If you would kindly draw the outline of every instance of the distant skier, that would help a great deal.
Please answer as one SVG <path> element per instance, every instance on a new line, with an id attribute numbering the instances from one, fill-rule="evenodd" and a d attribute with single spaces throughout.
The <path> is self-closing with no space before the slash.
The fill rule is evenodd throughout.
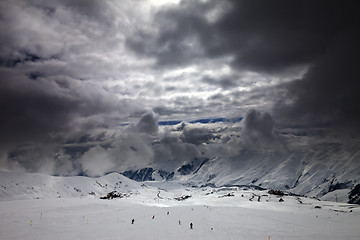
<path id="1" fill-rule="evenodd" d="M 169 215 L 169 211 L 168 210 L 167 215 Z"/>
<path id="2" fill-rule="evenodd" d="M 134 224 L 134 221 L 136 220 L 132 219 L 131 224 Z"/>
<path id="3" fill-rule="evenodd" d="M 152 218 L 153 219 L 156 217 L 153 215 Z"/>
<path id="4" fill-rule="evenodd" d="M 181 225 L 181 221 L 179 219 L 179 225 Z"/>
<path id="5" fill-rule="evenodd" d="M 193 229 L 193 223 L 190 223 L 190 229 Z"/>

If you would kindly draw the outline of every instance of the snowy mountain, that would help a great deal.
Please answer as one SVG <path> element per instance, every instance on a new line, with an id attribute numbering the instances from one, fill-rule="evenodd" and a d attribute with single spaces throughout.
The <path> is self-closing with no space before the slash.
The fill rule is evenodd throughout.
<path id="1" fill-rule="evenodd" d="M 209 185 L 218 187 L 232 185 L 241 185 L 256 186 L 269 189 L 277 189 L 294 193 L 300 195 L 319 198 L 326 200 L 355 203 L 359 203 L 360 171 L 360 149 L 351 145 L 346 145 L 335 142 L 309 142 L 311 139 L 305 136 L 296 138 L 297 141 L 288 146 L 292 148 L 291 151 L 279 151 L 258 149 L 258 151 L 247 151 L 239 152 L 236 156 L 225 159 L 218 157 L 210 158 L 206 156 L 199 158 L 194 158 L 184 162 L 172 169 L 163 170 L 160 164 L 148 168 L 125 171 L 124 175 L 136 181 L 151 181 L 156 180 L 175 181 L 179 181 L 185 184 L 191 184 L 199 187 Z"/>

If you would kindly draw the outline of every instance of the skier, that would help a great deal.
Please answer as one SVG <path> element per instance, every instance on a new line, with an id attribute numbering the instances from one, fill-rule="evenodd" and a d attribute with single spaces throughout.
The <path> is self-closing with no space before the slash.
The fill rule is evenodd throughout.
<path id="1" fill-rule="evenodd" d="M 131 224 L 134 224 L 134 220 L 135 221 L 133 218 Z"/>
<path id="2" fill-rule="evenodd" d="M 153 215 L 152 218 L 153 219 L 156 217 Z"/>
<path id="3" fill-rule="evenodd" d="M 181 221 L 179 219 L 179 225 L 181 225 Z"/>
<path id="4" fill-rule="evenodd" d="M 190 223 L 190 229 L 193 229 L 193 223 Z"/>
<path id="5" fill-rule="evenodd" d="M 168 210 L 167 215 L 169 215 L 169 211 Z"/>

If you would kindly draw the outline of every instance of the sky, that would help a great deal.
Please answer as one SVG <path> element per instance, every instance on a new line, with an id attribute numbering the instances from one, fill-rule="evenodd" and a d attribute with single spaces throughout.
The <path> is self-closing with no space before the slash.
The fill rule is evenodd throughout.
<path id="1" fill-rule="evenodd" d="M 41 172 L 58 175 L 101 175 L 110 171 L 120 171 L 162 161 L 180 162 L 202 155 L 204 151 L 210 154 L 215 152 L 219 144 L 231 150 L 246 146 L 228 142 L 234 132 L 243 136 L 243 142 L 251 135 L 261 141 L 277 143 L 276 130 L 285 128 L 322 129 L 340 136 L 359 137 L 360 106 L 358 58 L 359 50 L 358 15 L 354 3 L 334 1 L 198 0 L 106 0 L 102 1 L 90 0 L 1 0 L 0 8 L 0 170 L 11 171 Z M 240 123 L 228 121 L 224 124 L 191 124 L 192 120 L 217 118 L 236 119 L 245 118 Z M 183 122 L 175 126 L 158 126 L 158 122 L 172 121 Z"/>

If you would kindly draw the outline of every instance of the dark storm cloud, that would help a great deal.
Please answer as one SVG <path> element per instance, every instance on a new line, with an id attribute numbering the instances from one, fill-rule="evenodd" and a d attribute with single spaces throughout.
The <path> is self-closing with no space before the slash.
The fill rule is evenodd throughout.
<path id="1" fill-rule="evenodd" d="M 197 1 L 183 1 L 179 7 L 170 8 L 160 11 L 155 18 L 154 23 L 160 26 L 156 34 L 140 32 L 128 41 L 128 46 L 139 53 L 155 57 L 160 65 L 187 63 L 191 63 L 193 58 L 202 57 L 218 58 L 229 55 L 234 57 L 233 65 L 241 69 L 245 68 L 260 71 L 282 71 L 300 65 L 312 63 L 315 59 L 324 54 L 332 40 L 337 37 L 352 19 L 348 14 L 348 10 L 355 11 L 347 4 L 339 5 L 337 1 L 327 1 L 326 3 L 318 1 L 310 1 L 290 2 L 285 0 L 267 1 L 228 1 L 230 6 L 225 9 L 223 14 L 215 21 L 209 21 L 206 16 L 211 10 L 215 11 L 222 7 L 215 1 L 208 1 L 204 3 Z"/>
<path id="2" fill-rule="evenodd" d="M 274 122 L 270 114 L 266 113 L 261 113 L 255 110 L 250 110 L 247 114 L 245 118 L 244 127 L 247 133 L 248 134 L 263 138 L 267 140 L 271 140 L 273 139 L 274 131 Z"/>
<path id="3" fill-rule="evenodd" d="M 323 57 L 319 59 L 315 65 L 311 67 L 303 79 L 289 83 L 287 96 L 276 106 L 276 110 L 285 118 L 284 121 L 288 121 L 292 119 L 298 119 L 297 122 L 313 126 L 334 127 L 340 127 L 351 131 L 360 130 L 358 126 L 360 119 L 360 97 L 359 93 L 360 85 L 360 73 L 358 64 L 358 60 L 360 53 L 360 48 L 359 46 L 360 38 L 349 32 L 339 37 L 339 38 Z"/>
<path id="4" fill-rule="evenodd" d="M 183 65 L 197 59 L 202 56 L 202 50 L 198 45 L 199 39 L 202 35 L 206 35 L 208 31 L 208 24 L 202 16 L 202 11 L 209 6 L 198 3 L 198 1 L 182 1 L 180 7 L 168 8 L 164 11 L 161 11 L 156 15 L 154 20 L 160 31 L 159 33 L 150 32 L 147 30 L 143 30 L 139 31 L 132 36 L 128 38 L 126 43 L 129 48 L 140 54 L 150 57 L 155 57 L 159 66 L 166 65 Z M 196 32 L 202 32 L 198 35 L 193 33 Z"/>
<path id="5" fill-rule="evenodd" d="M 157 60 L 157 64 L 164 67 L 176 64 L 192 64 L 200 59 L 215 59 L 227 56 L 232 56 L 232 69 L 241 71 L 246 70 L 274 74 L 286 74 L 291 77 L 292 72 L 303 67 L 309 67 L 303 79 L 288 84 L 288 93 L 285 98 L 272 102 L 278 104 L 275 108 L 276 116 L 281 117 L 290 121 L 299 120 L 299 124 L 309 123 L 326 125 L 343 124 L 359 122 L 359 95 L 355 89 L 359 89 L 359 73 L 357 65 L 359 53 L 359 33 L 357 24 L 359 20 L 354 2 L 340 3 L 336 1 L 288 1 L 284 0 L 266 1 L 261 0 L 249 1 L 228 1 L 182 1 L 179 7 L 168 8 L 159 11 L 154 19 L 154 23 L 158 28 L 156 34 L 147 31 L 146 42 L 141 35 L 145 32 L 139 32 L 128 40 L 128 46 L 138 53 L 153 57 Z M 236 81 L 229 79 L 219 80 L 204 77 L 203 81 L 212 84 L 217 84 L 225 89 L 236 85 Z M 214 20 L 208 17 L 210 12 L 223 9 L 222 13 Z M 219 2 L 228 4 L 225 8 Z"/>
<path id="6" fill-rule="evenodd" d="M 256 156 L 260 159 L 272 151 L 282 151 L 287 147 L 277 130 L 278 119 L 287 124 L 314 126 L 348 126 L 352 129 L 360 121 L 357 60 L 359 53 L 354 3 L 340 3 L 336 1 L 276 1 L 186 0 L 178 4 L 159 7 L 152 22 L 147 21 L 153 11 L 135 8 L 132 1 L 60 1 L 31 0 L 27 1 L 0 1 L 0 133 L 0 169 L 50 173 L 64 175 L 85 174 L 91 176 L 102 175 L 110 171 L 122 171 L 128 168 L 139 168 L 162 162 L 174 167 L 201 157 L 240 161 Z M 185 120 L 212 117 L 226 117 L 243 116 L 247 113 L 243 122 L 207 126 L 185 123 L 178 126 L 158 126 L 158 120 Z M 300 70 L 308 72 L 303 76 L 299 76 Z"/>
<path id="7" fill-rule="evenodd" d="M 117 10 L 115 2 L 109 1 L 47 1 L 40 0 L 18 1 L 0 1 L 0 4 L 0 68 L 0 127 L 1 133 L 0 140 L 2 152 L 7 152 L 7 146 L 21 145 L 27 142 L 68 141 L 73 138 L 72 134 L 84 135 L 92 135 L 94 130 L 107 128 L 118 125 L 133 112 L 144 111 L 142 105 L 126 98 L 121 100 L 114 93 L 106 89 L 101 80 L 107 79 L 120 66 L 116 64 L 111 64 L 108 56 L 119 48 L 119 39 L 124 34 L 120 30 L 125 28 L 123 22 L 119 21 L 124 16 L 123 12 Z M 128 1 L 122 4 L 123 9 L 128 8 Z"/>
<path id="8" fill-rule="evenodd" d="M 66 78 L 52 79 L 39 78 L 35 80 L 30 79 L 24 76 L 8 71 L 1 70 L 0 73 L 0 127 L 1 131 L 0 142 L 3 145 L 15 142 L 28 141 L 46 141 L 58 137 L 62 137 L 72 130 L 87 130 L 87 128 L 95 128 L 97 119 L 92 117 L 99 114 L 128 112 L 127 105 L 105 91 L 94 86 Z M 108 127 L 106 123 L 100 120 L 104 127 Z"/>
<path id="9" fill-rule="evenodd" d="M 339 5 L 337 1 L 328 1 L 325 3 L 321 1 L 306 1 L 290 2 L 285 0 L 275 1 L 231 1 L 233 8 L 221 19 L 214 25 L 218 35 L 223 36 L 224 41 L 220 42 L 217 47 L 207 46 L 207 53 L 216 56 L 228 53 L 235 52 L 234 64 L 240 68 L 248 67 L 248 68 L 259 71 L 282 71 L 299 65 L 313 63 L 313 61 L 324 54 L 331 43 L 353 19 L 347 15 L 349 10 L 355 13 L 348 4 Z"/>
<path id="10" fill-rule="evenodd" d="M 76 106 L 70 96 L 66 96 L 66 90 L 62 89 L 55 83 L 44 80 L 32 80 L 20 75 L 5 71 L 1 71 L 0 85 L 0 100 L 1 122 L 0 126 L 2 134 L 1 133 L 0 141 L 2 144 L 14 141 L 21 140 L 29 141 L 43 139 L 49 137 L 51 132 L 63 131 L 69 128 L 71 124 L 70 120 L 79 105 Z M 58 93 L 57 90 L 63 90 Z"/>

